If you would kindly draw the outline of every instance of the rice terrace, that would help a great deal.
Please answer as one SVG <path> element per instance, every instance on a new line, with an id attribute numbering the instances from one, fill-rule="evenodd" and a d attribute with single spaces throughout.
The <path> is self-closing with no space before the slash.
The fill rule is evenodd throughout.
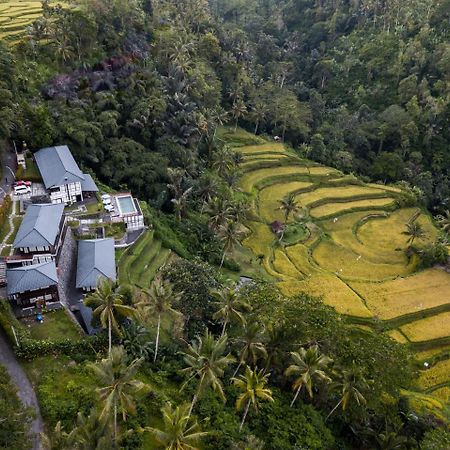
<path id="1" fill-rule="evenodd" d="M 438 234 L 430 215 L 416 206 L 408 206 L 404 192 L 400 187 L 365 183 L 354 177 L 300 158 L 281 144 L 261 141 L 260 145 L 235 144 L 243 155 L 241 187 L 252 199 L 252 216 L 247 225 L 249 232 L 243 243 L 244 248 L 252 251 L 253 255 L 284 294 L 291 295 L 302 292 L 322 297 L 324 302 L 350 318 L 354 324 L 367 332 L 383 332 L 402 343 L 408 343 L 416 353 L 420 369 L 426 361 L 430 368 L 421 371 L 418 383 L 419 393 L 407 393 L 412 403 L 418 407 L 431 409 L 438 416 L 449 417 L 450 370 L 450 275 L 438 267 L 418 271 L 418 262 L 414 256 L 407 257 L 405 250 L 408 246 L 405 230 L 408 223 L 418 222 L 425 232 L 419 243 L 425 245 L 433 241 Z M 291 195 L 295 197 L 297 208 L 288 218 L 282 235 L 275 229 L 287 219 L 280 207 L 280 201 Z"/>

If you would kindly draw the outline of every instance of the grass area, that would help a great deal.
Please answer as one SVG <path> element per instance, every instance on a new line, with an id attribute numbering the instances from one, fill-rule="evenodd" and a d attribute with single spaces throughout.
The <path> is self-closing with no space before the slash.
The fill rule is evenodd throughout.
<path id="1" fill-rule="evenodd" d="M 450 387 L 446 386 L 445 387 L 439 388 L 435 390 L 433 390 L 432 395 L 437 398 L 441 400 L 445 403 L 446 403 L 450 404 Z"/>
<path id="2" fill-rule="evenodd" d="M 393 206 L 394 202 L 392 198 L 385 197 L 387 198 L 365 199 L 339 203 L 328 203 L 311 209 L 310 214 L 313 217 L 317 219 L 328 217 L 343 213 L 345 211 L 351 212 L 357 210 L 361 210 L 375 208 L 383 209 L 384 208 Z"/>
<path id="3" fill-rule="evenodd" d="M 57 341 L 63 339 L 69 339 L 72 341 L 81 339 L 83 336 L 81 329 L 75 324 L 64 309 L 44 314 L 44 319 L 43 323 L 38 323 L 33 316 L 22 320 L 24 324 L 30 332 L 30 337 L 34 339 L 41 340 L 47 339 Z"/>
<path id="4" fill-rule="evenodd" d="M 270 223 L 276 220 L 284 221 L 284 215 L 283 211 L 279 210 L 280 200 L 286 197 L 289 193 L 294 192 L 300 189 L 305 189 L 311 187 L 314 183 L 302 181 L 293 181 L 291 182 L 274 184 L 265 188 L 260 190 L 258 200 L 260 217 L 266 222 Z M 290 217 L 290 221 L 292 221 L 294 217 Z"/>
<path id="5" fill-rule="evenodd" d="M 279 273 L 284 275 L 288 277 L 291 277 L 298 280 L 303 278 L 302 274 L 298 271 L 293 263 L 289 259 L 284 252 L 284 251 L 278 248 L 274 252 L 273 268 Z"/>
<path id="6" fill-rule="evenodd" d="M 420 342 L 450 336 L 450 312 L 444 312 L 431 317 L 428 317 L 405 325 L 401 327 L 401 331 L 407 336 L 410 341 L 415 342 Z M 448 373 L 450 375 L 450 369 Z"/>
<path id="7" fill-rule="evenodd" d="M 450 360 L 445 360 L 437 363 L 430 368 L 421 372 L 419 379 L 419 384 L 420 388 L 425 390 L 445 382 L 448 381 L 449 376 L 450 372 Z"/>
<path id="8" fill-rule="evenodd" d="M 436 307 L 450 303 L 450 275 L 439 269 L 428 269 L 410 277 L 397 279 L 378 283 L 350 282 L 350 286 L 365 299 L 370 309 L 380 318 L 384 320 Z"/>
<path id="9" fill-rule="evenodd" d="M 431 395 L 428 395 L 421 393 L 409 391 L 403 391 L 402 393 L 408 400 L 411 408 L 425 415 L 432 415 L 438 419 L 445 423 L 449 420 L 450 416 L 450 408 L 445 406 L 443 402 Z"/>
<path id="10" fill-rule="evenodd" d="M 435 357 L 441 353 L 450 353 L 450 345 L 445 345 L 443 346 L 434 348 L 418 352 L 417 351 L 415 355 L 417 359 L 421 361 L 425 361 L 427 360 Z"/>
<path id="11" fill-rule="evenodd" d="M 14 229 L 10 236 L 9 237 L 6 242 L 7 244 L 11 244 L 13 243 L 16 236 L 19 228 L 22 222 L 23 218 L 23 217 L 18 216 L 20 217 L 15 217 L 12 219 L 13 223 Z"/>
<path id="12" fill-rule="evenodd" d="M 36 181 L 40 181 L 41 180 L 41 176 L 39 170 L 35 161 L 31 158 L 27 158 L 26 161 L 26 168 L 27 169 L 23 170 L 19 168 L 16 174 L 16 178 L 22 180 Z"/>
<path id="13" fill-rule="evenodd" d="M 315 274 L 319 274 L 322 272 L 319 268 L 312 264 L 309 258 L 309 249 L 306 245 L 302 244 L 298 244 L 291 246 L 287 247 L 285 250 L 290 259 L 301 273 L 309 277 L 310 276 Z"/>
<path id="14" fill-rule="evenodd" d="M 403 344 L 408 342 L 408 340 L 406 338 L 399 330 L 395 329 L 394 330 L 390 330 L 387 334 L 393 339 L 398 342 Z"/>
<path id="15" fill-rule="evenodd" d="M 260 153 L 268 153 L 266 152 L 275 153 L 285 153 L 286 150 L 283 144 L 279 143 L 269 143 L 265 142 L 264 144 L 252 145 L 248 145 L 238 150 L 245 155 L 252 155 Z"/>
<path id="16" fill-rule="evenodd" d="M 12 247 L 8 245 L 4 247 L 1 252 L 0 251 L 1 256 L 9 256 L 11 248 Z"/>

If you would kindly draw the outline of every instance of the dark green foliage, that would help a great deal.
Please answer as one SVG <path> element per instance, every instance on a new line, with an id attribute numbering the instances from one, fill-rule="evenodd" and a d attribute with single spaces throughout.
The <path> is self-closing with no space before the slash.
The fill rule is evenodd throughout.
<path id="1" fill-rule="evenodd" d="M 420 444 L 420 450 L 445 450 L 450 448 L 450 432 L 444 428 L 440 428 L 427 432 L 424 437 Z"/>
<path id="2" fill-rule="evenodd" d="M 28 450 L 31 444 L 27 435 L 30 425 L 31 415 L 23 406 L 17 395 L 17 391 L 4 367 L 0 365 L 0 415 L 1 419 L 0 428 L 0 449 Z"/>

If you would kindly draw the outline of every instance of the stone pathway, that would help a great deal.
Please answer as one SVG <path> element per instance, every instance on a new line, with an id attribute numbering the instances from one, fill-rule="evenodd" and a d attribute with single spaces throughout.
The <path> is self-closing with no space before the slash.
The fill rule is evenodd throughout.
<path id="1" fill-rule="evenodd" d="M 12 383 L 15 384 L 18 390 L 18 395 L 24 406 L 29 407 L 33 410 L 35 417 L 31 424 L 29 430 L 32 441 L 32 450 L 41 450 L 41 434 L 44 430 L 44 426 L 37 398 L 33 387 L 26 374 L 17 360 L 4 335 L 3 332 L 0 332 L 0 364 L 6 368 L 10 376 Z"/>
<path id="2" fill-rule="evenodd" d="M 13 196 L 12 203 L 12 212 L 9 216 L 8 218 L 10 229 L 0 245 L 0 254 L 6 246 L 10 246 L 7 244 L 8 240 L 10 237 L 14 232 L 14 223 L 13 219 L 18 216 L 15 213 L 16 209 L 17 201 Z M 12 245 L 10 247 L 10 252 L 9 254 L 11 255 L 13 250 Z"/>

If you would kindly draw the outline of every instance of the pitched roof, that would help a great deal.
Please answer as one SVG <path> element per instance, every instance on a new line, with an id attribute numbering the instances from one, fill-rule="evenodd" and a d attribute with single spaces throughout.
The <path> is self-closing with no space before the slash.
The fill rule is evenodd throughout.
<path id="1" fill-rule="evenodd" d="M 46 188 L 48 189 L 55 186 L 60 186 L 68 183 L 81 182 L 84 180 L 84 176 L 69 149 L 66 145 L 61 146 L 50 147 L 39 150 L 34 155 L 38 167 Z"/>
<path id="2" fill-rule="evenodd" d="M 111 238 L 104 239 L 84 240 L 79 241 L 78 248 L 78 254 L 76 284 L 76 288 L 96 288 L 99 277 L 108 278 L 114 282 L 116 279 L 116 271 L 114 245 L 114 240 Z"/>
<path id="3" fill-rule="evenodd" d="M 8 296 L 13 294 L 22 293 L 26 291 L 32 291 L 56 285 L 58 281 L 55 263 L 56 262 L 53 261 L 44 263 L 24 266 L 11 269 L 7 269 L 6 273 L 7 279 L 7 292 Z"/>
<path id="4" fill-rule="evenodd" d="M 64 208 L 64 204 L 33 204 L 28 207 L 13 244 L 14 248 L 51 246 L 55 245 L 55 243 L 59 230 L 59 226 L 62 216 Z"/>
<path id="5" fill-rule="evenodd" d="M 84 179 L 81 183 L 81 187 L 83 192 L 98 192 L 99 190 L 91 175 L 89 174 L 83 174 L 84 178 Z"/>

